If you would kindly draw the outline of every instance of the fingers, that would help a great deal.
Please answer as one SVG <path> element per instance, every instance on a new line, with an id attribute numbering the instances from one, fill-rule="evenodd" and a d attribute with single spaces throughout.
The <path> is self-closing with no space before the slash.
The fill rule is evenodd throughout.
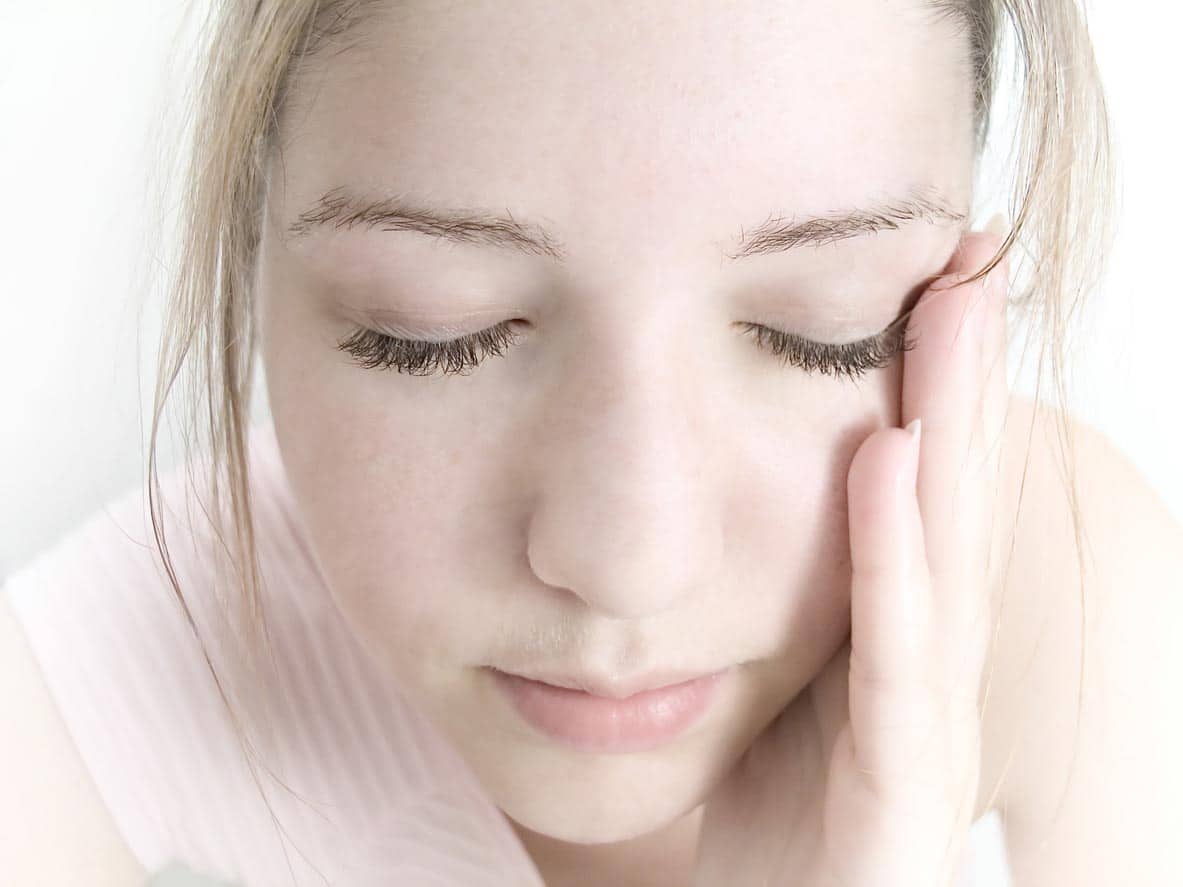
<path id="1" fill-rule="evenodd" d="M 917 490 L 929 566 L 942 635 L 947 639 L 950 655 L 960 655 L 960 660 L 943 659 L 952 677 L 970 678 L 985 647 L 990 609 L 984 583 L 1001 445 L 1000 413 L 1005 411 L 1005 358 L 997 342 L 1005 327 L 998 318 L 1006 290 L 1006 265 L 1000 264 L 983 280 L 964 282 L 989 262 L 1002 242 L 994 233 L 973 233 L 966 235 L 946 274 L 925 293 L 911 315 L 908 334 L 916 344 L 906 355 L 901 403 L 901 422 L 921 416 L 924 426 Z"/>
<path id="2" fill-rule="evenodd" d="M 908 434 L 901 428 L 884 429 L 868 437 L 856 453 L 848 474 L 848 505 L 852 571 L 850 694 L 852 741 L 859 766 L 886 792 L 897 774 L 903 781 L 916 774 L 917 755 L 927 746 L 954 755 L 947 726 L 976 715 L 978 690 L 992 612 L 987 591 L 986 570 L 1005 407 L 1009 397 L 1005 369 L 1005 263 L 980 282 L 964 282 L 993 257 L 1002 239 L 993 233 L 967 234 L 945 277 L 927 291 L 911 314 L 908 336 L 916 343 L 905 359 L 901 412 L 905 423 L 922 420 L 918 455 L 912 451 Z M 936 770 L 949 774 L 948 761 Z"/>
<path id="3" fill-rule="evenodd" d="M 945 586 L 963 581 L 965 543 L 976 530 L 967 519 L 976 504 L 967 485 L 971 457 L 984 451 L 979 424 L 983 412 L 981 372 L 986 320 L 991 305 L 982 280 L 965 285 L 964 280 L 990 259 L 999 240 L 994 234 L 967 234 L 946 275 L 933 284 L 914 308 L 907 333 L 916 346 L 906 354 L 901 401 L 901 424 L 921 416 L 925 426 L 917 493 L 931 553 L 930 566 L 938 584 Z"/>
<path id="4" fill-rule="evenodd" d="M 955 855 L 962 826 L 959 813 L 973 781 L 967 762 L 974 752 L 972 739 L 961 727 L 950 729 L 945 691 L 938 676 L 942 651 L 936 641 L 941 631 L 917 491 L 917 476 L 926 427 L 915 443 L 906 429 L 887 428 L 868 436 L 856 453 L 847 478 L 852 570 L 851 646 L 848 685 L 849 722 L 835 741 L 830 768 L 832 792 L 826 813 L 826 831 L 831 863 L 842 874 L 841 883 L 890 887 L 921 883 L 942 883 L 950 845 Z"/>
<path id="5" fill-rule="evenodd" d="M 908 760 L 916 738 L 900 725 L 917 723 L 917 714 L 929 690 L 933 653 L 930 639 L 933 617 L 924 534 L 916 494 L 918 458 L 924 430 L 917 440 L 906 430 L 892 428 L 868 436 L 855 454 L 848 475 L 848 509 L 852 572 L 849 714 L 859 767 L 885 781 L 901 768 L 901 760 Z"/>
<path id="6" fill-rule="evenodd" d="M 971 821 L 980 765 L 980 728 L 977 699 L 991 611 L 986 572 L 1004 413 L 1008 399 L 1005 365 L 1006 264 L 977 282 L 965 282 L 994 257 L 1002 238 L 992 233 L 966 234 L 944 277 L 931 286 L 912 311 L 907 334 L 914 346 L 905 355 L 900 424 L 923 423 L 917 448 L 904 428 L 885 428 L 869 436 L 856 452 L 848 473 L 848 506 L 852 575 L 849 725 L 836 742 L 831 767 L 835 800 L 828 812 L 828 832 L 862 848 L 860 857 L 840 852 L 834 859 L 847 859 L 846 880 L 854 884 L 944 883 Z"/>

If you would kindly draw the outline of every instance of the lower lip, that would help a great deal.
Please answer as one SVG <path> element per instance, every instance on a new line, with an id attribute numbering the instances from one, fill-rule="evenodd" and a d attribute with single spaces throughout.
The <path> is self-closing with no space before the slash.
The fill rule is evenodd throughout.
<path id="1" fill-rule="evenodd" d="M 582 691 L 563 688 L 490 669 L 496 682 L 525 721 L 547 736 L 583 752 L 614 753 L 645 751 L 662 745 L 687 730 L 702 717 L 718 694 L 722 679 L 729 673 L 729 669 L 682 683 L 639 693 L 624 699 L 600 697 Z"/>

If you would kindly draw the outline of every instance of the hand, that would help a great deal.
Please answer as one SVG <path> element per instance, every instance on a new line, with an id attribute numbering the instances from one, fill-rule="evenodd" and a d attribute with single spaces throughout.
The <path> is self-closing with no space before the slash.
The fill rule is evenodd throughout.
<path id="1" fill-rule="evenodd" d="M 922 418 L 923 431 L 917 455 L 907 430 L 893 427 L 876 430 L 859 447 L 850 466 L 847 485 L 852 573 L 850 639 L 815 679 L 756 740 L 705 806 L 698 848 L 694 887 L 772 887 L 955 887 L 960 881 L 979 782 L 981 742 L 979 696 L 991 627 L 989 560 L 993 496 L 999 485 L 1002 426 L 1009 396 L 1005 362 L 1005 298 L 1008 277 L 1005 259 L 983 281 L 959 285 L 992 258 L 1002 239 L 994 233 L 966 234 L 944 274 L 925 292 L 909 319 L 907 338 L 917 343 L 905 356 L 900 425 Z"/>

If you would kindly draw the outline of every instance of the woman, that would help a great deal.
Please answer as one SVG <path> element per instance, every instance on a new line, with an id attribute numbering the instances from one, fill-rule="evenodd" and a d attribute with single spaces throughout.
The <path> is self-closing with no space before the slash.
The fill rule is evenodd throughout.
<path id="1" fill-rule="evenodd" d="M 1116 702 L 1098 689 L 1127 671 L 1141 679 L 1168 611 L 1157 589 L 1180 584 L 1179 531 L 1143 484 L 1093 432 L 1006 389 L 1007 308 L 1037 316 L 1054 350 L 1106 237 L 1108 181 L 1104 109 L 1079 11 L 1069 2 L 644 3 L 627 5 L 314 3 L 221 4 L 197 107 L 184 250 L 162 362 L 157 421 L 175 380 L 194 372 L 210 458 L 194 456 L 196 507 L 181 471 L 150 487 L 152 531 L 166 575 L 98 523 L 10 583 L 12 648 L 45 720 L 25 730 L 16 760 L 67 761 L 92 777 L 95 841 L 121 851 L 110 878 L 139 877 L 173 858 L 240 883 L 650 884 L 962 884 L 972 823 L 1002 812 L 1014 884 L 1171 883 L 1166 806 L 1139 792 L 1135 816 L 1116 824 L 1091 792 L 1171 765 L 1166 754 L 1118 767 L 1095 736 L 1151 745 L 1159 725 L 1144 696 Z M 998 44 L 1008 23 L 1017 33 L 1025 75 L 1011 226 L 979 231 L 974 175 L 988 126 Z M 122 571 L 76 595 L 69 619 L 46 595 L 85 574 L 101 549 Z M 272 424 L 246 429 L 254 357 L 263 369 Z M 67 649 L 103 674 L 101 697 L 65 662 Z M 134 521 L 136 494 L 113 512 Z"/>

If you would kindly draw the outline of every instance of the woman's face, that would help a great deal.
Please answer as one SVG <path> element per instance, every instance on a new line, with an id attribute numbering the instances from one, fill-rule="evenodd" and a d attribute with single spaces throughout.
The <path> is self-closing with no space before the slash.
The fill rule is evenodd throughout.
<path id="1" fill-rule="evenodd" d="M 898 423 L 902 358 L 855 379 L 785 364 L 742 325 L 753 322 L 829 344 L 856 341 L 885 329 L 949 261 L 964 226 L 938 212 L 873 233 L 877 220 L 910 213 L 916 199 L 966 212 L 972 191 L 971 94 L 964 33 L 915 1 L 561 3 L 400 3 L 338 55 L 328 51 L 302 82 L 283 120 L 282 153 L 271 160 L 257 297 L 269 398 L 284 461 L 314 549 L 339 608 L 374 661 L 451 739 L 504 813 L 530 830 L 578 844 L 618 841 L 653 831 L 695 808 L 759 733 L 845 642 L 850 627 L 846 473 L 856 448 L 873 429 Z M 692 729 L 648 751 L 582 752 L 534 731 L 497 691 L 489 667 L 616 680 L 665 668 L 704 673 L 732 667 L 714 704 Z M 517 339 L 463 375 L 368 368 L 337 345 L 365 326 L 405 338 L 446 340 L 506 323 Z M 821 223 L 778 235 L 774 226 L 861 212 L 853 227 Z M 356 212 L 381 197 L 410 215 L 401 220 Z M 447 228 L 430 225 L 426 211 L 453 219 Z"/>

